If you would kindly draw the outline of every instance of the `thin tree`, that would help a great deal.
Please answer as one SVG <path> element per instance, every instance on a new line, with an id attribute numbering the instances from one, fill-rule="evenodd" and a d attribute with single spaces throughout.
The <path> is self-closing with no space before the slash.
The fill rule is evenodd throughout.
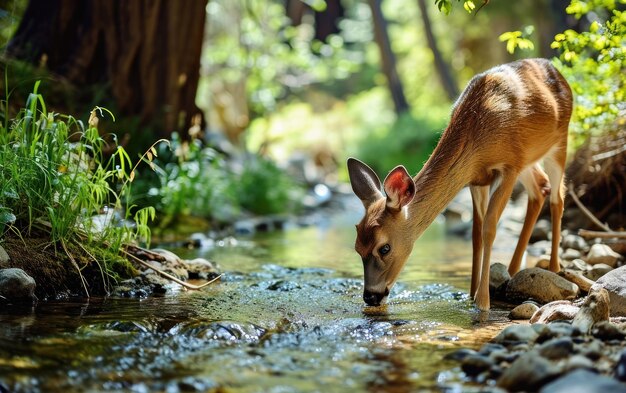
<path id="1" fill-rule="evenodd" d="M 441 82 L 442 86 L 450 100 L 454 100 L 458 97 L 459 93 L 458 85 L 455 77 L 450 68 L 448 63 L 444 60 L 440 50 L 439 50 L 436 39 L 433 33 L 431 22 L 428 14 L 425 0 L 418 0 L 424 30 L 428 45 L 433 55 L 433 57 L 435 68 Z"/>
<path id="2" fill-rule="evenodd" d="M 396 59 L 391 47 L 390 41 L 387 29 L 387 23 L 382 12 L 381 5 L 381 0 L 367 0 L 371 9 L 375 35 L 375 40 L 379 48 L 381 59 L 383 72 L 386 76 L 389 88 L 394 105 L 396 113 L 400 114 L 408 111 L 409 107 L 404 92 L 403 87 L 396 68 Z"/>

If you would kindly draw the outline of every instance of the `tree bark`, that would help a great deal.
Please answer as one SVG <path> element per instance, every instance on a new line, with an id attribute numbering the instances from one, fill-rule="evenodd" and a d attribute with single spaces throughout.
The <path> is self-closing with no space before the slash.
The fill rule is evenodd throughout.
<path id="1" fill-rule="evenodd" d="M 367 0 L 371 9 L 375 33 L 375 39 L 380 51 L 383 72 L 387 79 L 389 88 L 395 108 L 396 113 L 400 114 L 408 111 L 409 107 L 404 93 L 402 84 L 396 69 L 396 59 L 391 47 L 390 41 L 387 29 L 387 23 L 383 15 L 381 7 L 381 0 Z"/>
<path id="2" fill-rule="evenodd" d="M 451 101 L 456 100 L 459 94 L 458 86 L 455 78 L 448 64 L 444 60 L 442 55 L 438 47 L 434 34 L 433 34 L 431 22 L 427 10 L 425 0 L 418 0 L 418 3 L 420 10 L 425 33 L 428 45 L 433 55 L 434 65 L 442 85 L 448 97 Z"/>
<path id="3" fill-rule="evenodd" d="M 21 23 L 7 48 L 7 55 L 42 65 L 78 86 L 107 85 L 118 116 L 138 116 L 141 125 L 150 127 L 156 137 L 168 137 L 173 130 L 185 131 L 194 123 L 194 117 L 202 112 L 195 106 L 195 97 L 199 78 L 200 56 L 203 42 L 207 0 L 166 1 L 160 0 L 30 0 Z"/>

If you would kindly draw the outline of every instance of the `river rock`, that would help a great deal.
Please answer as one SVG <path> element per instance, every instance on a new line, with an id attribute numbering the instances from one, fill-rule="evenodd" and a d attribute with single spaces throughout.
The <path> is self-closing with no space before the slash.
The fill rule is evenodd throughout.
<path id="1" fill-rule="evenodd" d="M 539 268 L 529 268 L 521 271 L 514 275 L 508 283 L 506 290 L 506 295 L 508 299 L 519 299 L 526 300 L 531 298 L 542 303 L 548 303 L 552 301 L 571 299 L 575 298 L 578 294 L 579 290 L 578 286 L 570 282 L 553 272 Z"/>
<path id="2" fill-rule="evenodd" d="M 585 251 L 589 249 L 589 247 L 585 239 L 578 235 L 570 234 L 564 236 L 562 240 L 561 245 L 564 249 L 570 248 L 581 251 Z"/>
<path id="3" fill-rule="evenodd" d="M 600 264 L 600 263 L 608 265 L 614 268 L 616 267 L 618 260 L 622 259 L 621 255 L 612 250 L 608 245 L 598 243 L 591 246 L 586 258 L 586 262 L 591 265 Z"/>
<path id="4" fill-rule="evenodd" d="M 595 370 L 594 362 L 586 356 L 578 354 L 571 356 L 566 360 L 564 367 L 563 372 L 570 372 L 574 370 L 580 369 Z"/>
<path id="5" fill-rule="evenodd" d="M 566 269 L 558 273 L 560 276 L 577 285 L 581 291 L 585 292 L 589 292 L 592 286 L 595 282 L 583 276 L 582 274 L 572 270 Z"/>
<path id="6" fill-rule="evenodd" d="M 537 351 L 529 351 L 519 357 L 505 370 L 497 381 L 497 386 L 512 392 L 526 391 L 529 392 L 536 391 L 543 385 L 559 374 L 560 368 L 552 362 L 538 355 Z"/>
<path id="7" fill-rule="evenodd" d="M 571 372 L 552 382 L 545 385 L 538 393 L 626 393 L 626 386 L 614 379 L 586 370 L 579 369 Z"/>
<path id="8" fill-rule="evenodd" d="M 532 325 L 520 324 L 516 325 L 512 325 L 508 326 L 499 333 L 492 341 L 493 342 L 505 345 L 520 342 L 526 343 L 535 340 L 539 335 L 538 330 L 539 326 L 536 327 Z"/>
<path id="9" fill-rule="evenodd" d="M 557 360 L 568 357 L 572 354 L 574 345 L 572 339 L 566 336 L 567 337 L 562 337 L 554 338 L 543 343 L 536 348 L 539 354 L 545 358 L 551 360 Z"/>
<path id="10" fill-rule="evenodd" d="M 604 341 L 619 340 L 619 341 L 623 340 L 626 336 L 626 331 L 625 331 L 617 325 L 609 321 L 600 321 L 593 326 L 591 333 L 594 337 Z"/>
<path id="11" fill-rule="evenodd" d="M 608 291 L 610 303 L 610 316 L 626 316 L 626 266 L 622 266 L 607 273 L 597 280 L 595 284 L 592 286 L 591 290 L 595 290 L 600 288 L 604 288 Z"/>
<path id="12" fill-rule="evenodd" d="M 472 377 L 477 375 L 483 372 L 488 370 L 495 365 L 493 361 L 489 357 L 476 354 L 472 354 L 467 356 L 462 360 L 461 364 L 461 368 L 465 374 Z"/>
<path id="13" fill-rule="evenodd" d="M 626 382 L 626 349 L 621 352 L 621 353 L 618 361 L 615 366 L 614 371 L 615 378 L 623 382 Z"/>
<path id="14" fill-rule="evenodd" d="M 572 248 L 567 248 L 561 255 L 562 260 L 570 261 L 572 260 L 581 258 L 582 255 L 580 251 Z"/>
<path id="15" fill-rule="evenodd" d="M 10 261 L 10 258 L 8 254 L 4 248 L 0 245 L 0 268 L 2 268 L 6 266 L 8 266 L 8 262 Z"/>
<path id="16" fill-rule="evenodd" d="M 585 272 L 591 269 L 591 265 L 587 264 L 584 260 L 580 259 L 575 259 L 570 261 L 566 261 L 562 266 L 567 269 L 572 270 Z"/>
<path id="17" fill-rule="evenodd" d="M 609 321 L 609 296 L 607 291 L 603 288 L 597 288 L 589 293 L 580 309 L 572 321 L 572 325 L 578 327 L 581 331 L 586 333 L 590 331 L 594 324 L 601 321 Z"/>
<path id="18" fill-rule="evenodd" d="M 37 299 L 34 293 L 36 284 L 34 279 L 23 270 L 18 268 L 9 268 L 7 269 L 0 269 L 0 300 L 17 301 L 32 301 Z"/>
<path id="19" fill-rule="evenodd" d="M 511 278 L 511 277 L 508 271 L 508 267 L 501 263 L 499 262 L 491 264 L 490 268 L 489 285 L 489 289 L 491 293 L 495 293 L 498 289 L 503 287 Z"/>
<path id="20" fill-rule="evenodd" d="M 614 269 L 610 266 L 605 264 L 597 264 L 592 266 L 589 270 L 583 272 L 583 275 L 593 281 L 596 281 L 601 277 L 612 270 Z"/>
<path id="21" fill-rule="evenodd" d="M 551 221 L 544 219 L 539 219 L 536 223 L 531 234 L 530 240 L 531 244 L 541 240 L 549 240 L 549 236 L 551 229 Z"/>
<path id="22" fill-rule="evenodd" d="M 509 314 L 509 318 L 515 320 L 526 320 L 531 318 L 539 308 L 536 304 L 529 302 L 525 302 L 520 305 L 516 306 Z"/>
<path id="23" fill-rule="evenodd" d="M 183 260 L 188 273 L 190 279 L 208 279 L 210 275 L 217 273 L 217 270 L 213 263 L 203 258 L 197 258 L 190 260 Z"/>
<path id="24" fill-rule="evenodd" d="M 546 323 L 558 320 L 572 320 L 578 312 L 580 308 L 576 306 L 569 301 L 555 301 L 544 305 L 540 308 L 535 313 L 530 319 L 530 323 Z"/>

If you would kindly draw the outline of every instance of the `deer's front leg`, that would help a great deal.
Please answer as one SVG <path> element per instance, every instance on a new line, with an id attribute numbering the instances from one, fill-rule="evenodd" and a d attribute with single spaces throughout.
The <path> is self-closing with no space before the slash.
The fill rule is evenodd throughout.
<path id="1" fill-rule="evenodd" d="M 470 186 L 470 191 L 472 196 L 473 208 L 472 244 L 473 246 L 471 283 L 470 295 L 474 298 L 479 282 L 479 278 L 481 274 L 482 248 L 482 234 L 483 223 L 489 199 L 489 186 Z"/>
<path id="2" fill-rule="evenodd" d="M 502 173 L 502 180 L 499 186 L 493 193 L 489 202 L 485 217 L 483 224 L 483 254 L 480 281 L 475 298 L 475 303 L 480 310 L 486 311 L 490 308 L 489 285 L 490 261 L 491 250 L 496 234 L 496 230 L 497 224 L 512 192 L 518 174 L 507 172 Z"/>

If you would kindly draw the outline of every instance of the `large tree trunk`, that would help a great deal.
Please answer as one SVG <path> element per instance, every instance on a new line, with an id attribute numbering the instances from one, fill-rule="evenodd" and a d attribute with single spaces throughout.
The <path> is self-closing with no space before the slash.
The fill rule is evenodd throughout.
<path id="1" fill-rule="evenodd" d="M 387 79 L 391 95 L 393 100 L 396 113 L 400 114 L 409 110 L 409 106 L 405 97 L 401 81 L 397 72 L 395 55 L 392 50 L 387 30 L 387 24 L 382 13 L 381 6 L 381 0 L 368 0 L 371 9 L 375 33 L 375 39 L 380 51 L 382 66 L 383 71 Z"/>
<path id="2" fill-rule="evenodd" d="M 423 24 L 428 45 L 433 54 L 434 64 L 443 88 L 444 88 L 449 99 L 453 101 L 459 96 L 459 90 L 456 80 L 448 65 L 444 60 L 442 55 L 439 49 L 434 35 L 432 30 L 432 26 L 427 11 L 425 0 L 418 0 L 418 4 L 420 9 Z"/>
<path id="3" fill-rule="evenodd" d="M 160 0 L 30 0 L 19 28 L 7 47 L 7 54 L 37 64 L 44 64 L 51 71 L 67 79 L 76 86 L 107 85 L 118 116 L 138 116 L 141 125 L 150 126 L 157 137 L 168 137 L 173 130 L 184 131 L 192 124 L 194 116 L 201 114 L 195 103 L 204 30 L 206 0 L 165 1 Z"/>

